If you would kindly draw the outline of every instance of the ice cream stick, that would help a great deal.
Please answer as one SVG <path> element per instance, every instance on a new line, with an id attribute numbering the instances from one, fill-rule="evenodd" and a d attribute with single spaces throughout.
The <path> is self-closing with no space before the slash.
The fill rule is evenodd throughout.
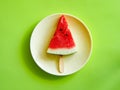
<path id="1" fill-rule="evenodd" d="M 59 67 L 58 68 L 60 73 L 63 73 L 64 71 L 64 63 L 62 57 L 62 55 L 60 55 L 59 62 Z"/>

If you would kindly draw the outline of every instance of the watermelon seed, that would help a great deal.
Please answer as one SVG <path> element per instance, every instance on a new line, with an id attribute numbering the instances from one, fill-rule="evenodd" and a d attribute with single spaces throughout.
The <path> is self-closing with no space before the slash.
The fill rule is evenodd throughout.
<path id="1" fill-rule="evenodd" d="M 61 27 L 60 30 L 61 31 L 62 31 Z"/>
<path id="2" fill-rule="evenodd" d="M 54 33 L 54 37 L 56 34 L 57 33 Z"/>
<path id="3" fill-rule="evenodd" d="M 68 36 L 68 34 L 65 34 L 65 36 Z"/>

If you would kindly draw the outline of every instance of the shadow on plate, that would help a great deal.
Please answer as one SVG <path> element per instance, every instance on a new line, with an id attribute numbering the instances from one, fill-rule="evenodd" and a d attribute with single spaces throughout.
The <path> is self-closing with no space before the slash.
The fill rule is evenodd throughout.
<path id="1" fill-rule="evenodd" d="M 34 61 L 31 54 L 30 49 L 30 39 L 32 32 L 36 25 L 35 23 L 34 25 L 33 25 L 29 28 L 28 29 L 24 36 L 22 40 L 22 52 L 23 60 L 25 61 L 23 61 L 28 69 L 34 74 L 38 76 L 39 77 L 43 78 L 44 79 L 55 80 L 64 78 L 66 76 L 62 76 L 62 77 L 52 75 L 45 72 L 37 66 L 37 65 Z"/>

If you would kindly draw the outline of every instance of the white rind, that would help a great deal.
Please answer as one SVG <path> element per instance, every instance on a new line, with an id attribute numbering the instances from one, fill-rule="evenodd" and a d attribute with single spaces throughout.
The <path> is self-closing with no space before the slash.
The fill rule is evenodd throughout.
<path id="1" fill-rule="evenodd" d="M 74 46 L 74 48 L 69 48 L 71 49 L 64 48 L 54 49 L 48 48 L 47 53 L 60 55 L 67 55 L 72 54 L 78 51 L 77 50 Z"/>

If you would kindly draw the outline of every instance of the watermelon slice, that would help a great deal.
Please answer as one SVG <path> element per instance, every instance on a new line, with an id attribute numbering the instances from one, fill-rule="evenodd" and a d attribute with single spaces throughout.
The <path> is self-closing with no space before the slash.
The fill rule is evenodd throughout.
<path id="1" fill-rule="evenodd" d="M 60 18 L 55 32 L 54 35 L 51 40 L 48 48 L 47 53 L 61 55 L 68 55 L 76 52 L 77 51 L 76 46 L 71 33 L 69 27 L 68 29 L 68 25 L 64 15 L 63 14 Z"/>

